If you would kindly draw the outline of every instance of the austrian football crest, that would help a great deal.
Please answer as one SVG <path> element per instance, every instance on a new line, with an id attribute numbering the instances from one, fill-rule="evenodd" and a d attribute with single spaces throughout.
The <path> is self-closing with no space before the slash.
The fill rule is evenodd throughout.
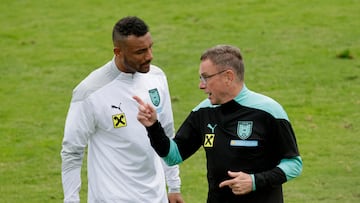
<path id="1" fill-rule="evenodd" d="M 160 96 L 157 88 L 149 90 L 149 95 L 153 104 L 153 105 L 158 106 L 160 103 Z"/>
<path id="2" fill-rule="evenodd" d="M 253 122 L 251 121 L 238 121 L 237 132 L 237 134 L 240 138 L 244 140 L 248 138 L 249 138 L 252 133 Z"/>

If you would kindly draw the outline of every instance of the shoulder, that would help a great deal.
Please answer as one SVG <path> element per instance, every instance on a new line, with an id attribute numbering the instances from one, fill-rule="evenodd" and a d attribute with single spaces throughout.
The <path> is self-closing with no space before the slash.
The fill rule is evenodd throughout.
<path id="1" fill-rule="evenodd" d="M 112 71 L 109 63 L 93 71 L 74 88 L 72 98 L 72 102 L 80 101 L 85 99 L 91 94 L 97 90 L 101 88 L 116 78 L 119 73 Z"/>
<path id="2" fill-rule="evenodd" d="M 275 118 L 284 119 L 288 120 L 288 117 L 285 111 L 281 105 L 275 100 L 268 96 L 258 93 L 251 91 L 250 91 L 248 97 L 249 95 L 248 99 L 243 105 L 262 110 L 270 114 Z"/>
<path id="3" fill-rule="evenodd" d="M 165 74 L 163 70 L 159 67 L 155 65 L 150 65 L 150 72 L 149 70 L 148 74 L 158 76 L 165 76 Z"/>
<path id="4" fill-rule="evenodd" d="M 161 83 L 162 84 L 166 83 L 167 85 L 167 77 L 165 73 L 160 67 L 153 65 L 151 65 L 150 68 L 149 72 L 141 74 L 143 76 L 141 77 L 147 78 L 144 80 L 151 80 L 152 82 L 152 83 L 156 81 Z"/>

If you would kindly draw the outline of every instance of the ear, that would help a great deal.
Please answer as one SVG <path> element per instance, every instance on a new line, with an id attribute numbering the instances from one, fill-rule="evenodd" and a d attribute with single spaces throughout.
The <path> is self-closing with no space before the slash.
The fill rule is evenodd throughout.
<path id="1" fill-rule="evenodd" d="M 235 77 L 235 75 L 234 71 L 230 69 L 230 71 L 229 69 L 226 73 L 226 80 L 229 84 L 234 81 Z"/>
<path id="2" fill-rule="evenodd" d="M 118 47 L 114 47 L 113 49 L 114 55 L 119 56 L 121 53 L 121 49 Z"/>

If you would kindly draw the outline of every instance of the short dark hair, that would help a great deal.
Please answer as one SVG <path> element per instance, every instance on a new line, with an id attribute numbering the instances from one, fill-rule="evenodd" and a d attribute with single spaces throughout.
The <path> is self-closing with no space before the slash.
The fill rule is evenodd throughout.
<path id="1" fill-rule="evenodd" d="M 218 45 L 216 46 L 208 49 L 201 55 L 200 60 L 203 61 L 209 59 L 218 69 L 223 70 L 229 68 L 233 69 L 236 73 L 239 79 L 242 80 L 244 79 L 244 75 L 245 69 L 242 55 L 241 54 L 240 49 L 234 46 L 228 45 Z"/>
<path id="2" fill-rule="evenodd" d="M 146 23 L 141 19 L 135 16 L 128 16 L 119 20 L 115 25 L 113 29 L 112 37 L 114 45 L 115 46 L 130 35 L 135 35 L 136 37 L 140 37 L 145 35 L 145 34 L 149 32 L 149 29 Z"/>

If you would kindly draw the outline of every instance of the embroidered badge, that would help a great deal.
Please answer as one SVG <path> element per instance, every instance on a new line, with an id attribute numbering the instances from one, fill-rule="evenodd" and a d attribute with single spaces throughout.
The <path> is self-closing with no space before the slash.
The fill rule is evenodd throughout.
<path id="1" fill-rule="evenodd" d="M 113 124 L 114 128 L 119 128 L 127 126 L 126 118 L 124 113 L 120 113 L 122 114 L 117 114 L 112 116 Z"/>
<path id="2" fill-rule="evenodd" d="M 215 134 L 205 134 L 204 147 L 213 147 L 214 142 Z"/>
<path id="3" fill-rule="evenodd" d="M 160 96 L 157 88 L 149 90 L 149 94 L 152 102 L 155 106 L 158 106 L 160 103 Z"/>
<path id="4" fill-rule="evenodd" d="M 253 121 L 238 121 L 237 132 L 237 134 L 240 138 L 244 140 L 248 138 L 249 138 L 252 133 Z"/>

